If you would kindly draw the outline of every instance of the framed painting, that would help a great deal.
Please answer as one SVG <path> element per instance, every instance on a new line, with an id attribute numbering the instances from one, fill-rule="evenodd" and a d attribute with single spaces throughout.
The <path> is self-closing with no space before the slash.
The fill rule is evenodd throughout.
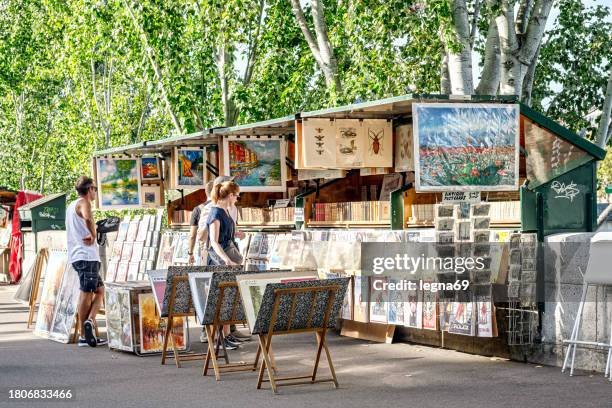
<path id="1" fill-rule="evenodd" d="M 190 286 L 193 304 L 195 308 L 197 318 L 201 324 L 204 320 L 204 313 L 205 309 L 212 276 L 213 272 L 194 272 L 188 274 L 189 284 Z"/>
<path id="2" fill-rule="evenodd" d="M 206 162 L 206 151 L 205 147 L 199 148 L 190 147 L 192 148 L 175 148 L 173 159 L 173 184 L 174 188 L 179 189 L 185 188 L 190 189 L 198 189 L 203 187 L 206 182 L 205 170 Z"/>
<path id="3" fill-rule="evenodd" d="M 336 166 L 342 168 L 357 168 L 362 167 L 365 147 L 364 128 L 362 122 L 358 119 L 337 119 L 335 128 L 336 140 Z"/>
<path id="4" fill-rule="evenodd" d="M 139 164 L 139 159 L 135 158 L 96 158 L 97 176 L 98 202 L 101 209 L 135 208 L 139 208 L 141 203 L 141 184 Z"/>
<path id="5" fill-rule="evenodd" d="M 304 168 L 336 168 L 336 135 L 335 122 L 327 118 L 305 118 L 302 123 L 302 138 L 297 141 L 302 143 L 296 143 L 296 155 L 301 155 Z"/>
<path id="6" fill-rule="evenodd" d="M 150 208 L 158 208 L 163 206 L 162 194 L 162 190 L 160 185 L 144 185 L 141 187 L 142 197 L 141 201 L 143 207 Z"/>
<path id="7" fill-rule="evenodd" d="M 223 139 L 224 159 L 224 174 L 231 176 L 243 192 L 282 192 L 286 190 L 287 171 L 285 161 L 285 143 L 282 137 L 266 137 L 256 138 L 244 136 L 230 136 Z"/>
<path id="8" fill-rule="evenodd" d="M 417 192 L 456 191 L 518 191 L 520 130 L 519 121 L 519 108 L 517 104 L 470 104 L 452 103 L 448 104 L 436 103 L 424 104 L 414 103 L 413 108 L 415 182 Z"/>
<path id="9" fill-rule="evenodd" d="M 140 159 L 141 177 L 142 182 L 161 180 L 161 172 L 160 159 L 155 157 L 143 157 Z"/>
<path id="10" fill-rule="evenodd" d="M 395 161 L 394 163 L 396 172 L 410 171 L 414 171 L 414 160 L 413 153 L 414 149 L 413 144 L 412 125 L 399 125 L 395 130 L 396 137 L 395 144 Z"/>
<path id="11" fill-rule="evenodd" d="M 383 119 L 369 119 L 363 121 L 364 132 L 367 144 L 364 154 L 364 160 L 363 167 L 376 168 L 389 168 L 393 166 L 393 146 L 392 121 Z"/>
<path id="12" fill-rule="evenodd" d="M 51 328 L 57 299 L 62 283 L 67 264 L 67 253 L 62 251 L 50 251 L 44 275 L 44 281 L 40 298 L 39 306 L 34 334 L 41 337 L 48 338 Z"/>
<path id="13" fill-rule="evenodd" d="M 76 322 L 77 304 L 80 295 L 79 284 L 79 278 L 77 272 L 73 270 L 71 265 L 68 265 L 62 281 L 61 287 L 56 300 L 53 321 L 50 331 L 49 338 L 52 340 L 67 344 L 72 336 L 74 326 Z"/>
<path id="14" fill-rule="evenodd" d="M 165 319 L 160 318 L 156 303 L 155 296 L 151 293 L 140 293 L 138 297 L 140 337 L 140 353 L 144 354 L 161 352 L 163 348 L 164 333 L 166 324 Z M 187 319 L 183 317 L 174 317 L 173 336 L 169 337 L 168 348 L 172 348 L 173 338 L 177 340 L 177 348 L 185 351 L 187 342 L 186 335 L 188 328 L 187 323 Z"/>

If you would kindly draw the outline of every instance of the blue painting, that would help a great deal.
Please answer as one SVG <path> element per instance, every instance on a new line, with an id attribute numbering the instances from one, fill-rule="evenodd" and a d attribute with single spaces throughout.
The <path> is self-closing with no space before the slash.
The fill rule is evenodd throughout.
<path id="1" fill-rule="evenodd" d="M 102 158 L 97 160 L 97 172 L 99 203 L 102 208 L 115 207 L 115 208 L 136 207 L 140 206 L 140 179 L 139 175 L 138 159 L 106 159 Z"/>
<path id="2" fill-rule="evenodd" d="M 182 148 L 180 149 L 176 149 L 175 159 L 176 179 L 176 188 L 187 187 L 200 187 L 204 185 L 205 169 L 205 149 L 195 148 L 190 149 L 186 148 Z"/>
<path id="3" fill-rule="evenodd" d="M 512 104 L 413 104 L 414 131 L 415 145 L 415 174 L 417 191 L 502 191 L 518 189 L 519 141 L 519 114 L 518 105 Z"/>

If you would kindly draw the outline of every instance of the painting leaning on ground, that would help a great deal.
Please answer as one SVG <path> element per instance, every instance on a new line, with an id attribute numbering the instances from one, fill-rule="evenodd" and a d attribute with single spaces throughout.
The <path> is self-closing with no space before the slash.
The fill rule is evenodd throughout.
<path id="1" fill-rule="evenodd" d="M 518 188 L 518 162 L 519 114 L 517 105 L 493 104 L 472 105 L 462 104 L 415 104 L 413 108 L 415 128 L 415 147 L 417 188 L 421 191 L 445 191 L 450 185 L 456 190 L 486 190 L 490 191 L 513 190 Z"/>

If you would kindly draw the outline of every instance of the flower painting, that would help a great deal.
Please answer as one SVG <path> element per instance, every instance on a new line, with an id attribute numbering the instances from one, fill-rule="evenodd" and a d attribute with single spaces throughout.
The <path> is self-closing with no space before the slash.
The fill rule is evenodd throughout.
<path id="1" fill-rule="evenodd" d="M 143 181 L 156 180 L 160 180 L 160 172 L 159 159 L 154 157 L 141 157 L 141 177 Z"/>
<path id="2" fill-rule="evenodd" d="M 176 148 L 174 154 L 174 184 L 176 189 L 185 188 L 199 188 L 204 186 L 205 182 L 205 173 L 206 151 L 204 148 Z"/>
<path id="3" fill-rule="evenodd" d="M 519 111 L 517 104 L 457 104 L 413 104 L 415 146 L 414 150 L 416 187 L 417 191 L 505 191 L 518 189 L 519 143 Z"/>
<path id="4" fill-rule="evenodd" d="M 138 165 L 138 159 L 134 158 L 123 159 L 99 158 L 97 161 L 97 175 L 99 204 L 101 209 L 118 208 L 138 208 L 140 205 L 140 173 Z"/>
<path id="5" fill-rule="evenodd" d="M 285 191 L 286 176 L 285 153 L 285 144 L 281 137 L 252 138 L 246 137 L 229 137 L 224 140 L 224 174 L 231 176 L 243 192 L 256 191 L 279 192 Z"/>

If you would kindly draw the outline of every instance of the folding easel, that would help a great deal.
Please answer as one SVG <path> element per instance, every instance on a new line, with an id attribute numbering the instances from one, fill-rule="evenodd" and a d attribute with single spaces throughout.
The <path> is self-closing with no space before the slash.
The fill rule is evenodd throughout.
<path id="1" fill-rule="evenodd" d="M 270 382 L 273 393 L 277 393 L 277 387 L 282 386 L 309 384 L 328 382 L 333 382 L 336 389 L 339 386 L 326 340 L 326 333 L 337 292 L 341 289 L 341 285 L 327 285 L 319 286 L 295 288 L 274 289 L 274 303 L 270 322 L 266 333 L 259 333 L 259 349 L 263 355 L 263 361 L 260 367 L 257 388 L 261 390 L 262 382 Z M 272 365 L 270 350 L 273 336 L 278 335 L 296 334 L 306 332 L 314 332 L 317 340 L 317 349 L 312 373 L 308 375 L 288 377 L 276 377 Z M 296 302 L 298 294 L 312 295 L 312 302 L 305 328 L 292 329 L 296 313 Z M 279 306 L 283 295 L 291 295 L 291 304 L 289 312 L 287 326 L 285 330 L 273 331 L 278 320 Z M 312 325 L 314 321 L 319 320 L 316 315 L 317 295 L 327 293 L 327 299 L 321 326 Z M 331 378 L 316 379 L 322 350 L 325 352 L 331 374 Z M 267 370 L 268 379 L 264 379 L 264 370 Z M 306 381 L 294 381 L 307 379 Z"/>
<path id="2" fill-rule="evenodd" d="M 48 260 L 48 248 L 43 248 L 39 250 L 39 251 L 35 261 L 35 265 L 33 273 L 32 281 L 32 285 L 29 302 L 29 314 L 27 324 L 27 328 L 29 329 L 33 322 L 34 314 L 36 310 L 37 300 L 40 287 L 40 282 L 42 274 L 43 266 Z"/>
<path id="3" fill-rule="evenodd" d="M 161 364 L 164 365 L 166 358 L 174 358 L 177 369 L 180 368 L 180 364 L 181 360 L 184 361 L 201 360 L 205 353 L 194 353 L 184 354 L 181 358 L 172 329 L 174 324 L 174 319 L 180 317 L 187 318 L 196 314 L 192 307 L 187 313 L 178 313 L 174 311 L 174 304 L 176 293 L 177 284 L 181 282 L 188 282 L 188 277 L 184 275 L 182 276 L 173 276 L 171 283 L 171 293 L 168 305 L 168 311 L 166 331 L 165 330 L 162 353 Z M 172 337 L 173 354 L 170 356 L 167 355 L 168 343 L 169 338 Z M 188 333 L 185 333 L 185 338 L 188 339 Z"/>
<path id="4" fill-rule="evenodd" d="M 222 369 L 225 372 L 255 371 L 258 364 L 261 351 L 261 347 L 258 347 L 254 363 L 247 363 L 243 362 L 231 364 L 227 355 L 224 344 L 223 325 L 245 324 L 247 319 L 237 319 L 237 313 L 242 307 L 238 290 L 238 284 L 235 282 L 221 282 L 219 285 L 220 292 L 215 307 L 214 317 L 211 324 L 205 324 L 204 326 L 208 341 L 208 351 L 206 355 L 203 371 L 203 377 L 207 375 L 211 359 L 216 380 L 220 381 Z M 225 354 L 225 364 L 218 364 L 217 359 L 217 355 L 219 348 L 219 342 L 222 346 Z M 231 311 L 229 319 L 223 319 L 223 310 L 224 302 L 228 304 Z M 235 288 L 235 294 L 232 302 L 226 301 L 225 298 L 230 288 Z M 217 333 L 217 346 L 215 351 L 214 340 Z"/>

